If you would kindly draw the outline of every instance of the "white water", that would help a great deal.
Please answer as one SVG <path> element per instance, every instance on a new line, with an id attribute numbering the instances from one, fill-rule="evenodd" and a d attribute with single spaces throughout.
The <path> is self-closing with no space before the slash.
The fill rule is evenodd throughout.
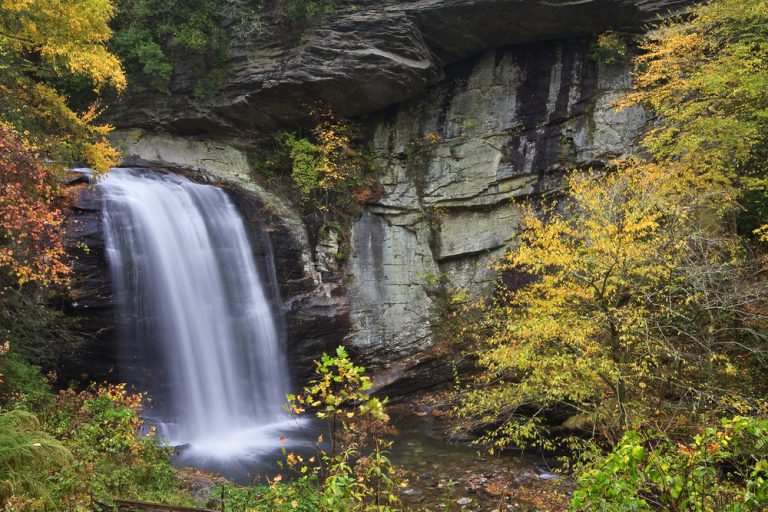
<path id="1" fill-rule="evenodd" d="M 252 456 L 275 447 L 290 418 L 282 409 L 288 387 L 288 373 L 280 325 L 269 302 L 275 280 L 270 247 L 262 248 L 268 259 L 262 267 L 271 275 L 259 276 L 247 230 L 237 209 L 223 190 L 192 182 L 180 176 L 135 169 L 114 169 L 98 186 L 104 196 L 103 217 L 107 255 L 117 298 L 126 347 L 147 359 L 159 358 L 156 370 L 147 369 L 147 387 L 158 395 L 152 412 L 161 431 L 172 445 L 187 445 L 187 451 L 197 457 L 226 459 Z"/>

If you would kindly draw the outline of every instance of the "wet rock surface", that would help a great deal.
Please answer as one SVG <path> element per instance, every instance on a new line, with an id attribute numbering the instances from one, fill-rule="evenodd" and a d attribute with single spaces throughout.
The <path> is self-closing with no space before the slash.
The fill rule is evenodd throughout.
<path id="1" fill-rule="evenodd" d="M 94 378 L 102 380 L 111 373 L 117 363 L 117 353 L 107 340 L 115 336 L 116 326 L 114 312 L 116 306 L 107 268 L 101 214 L 101 201 L 95 192 L 90 190 L 85 182 L 79 180 L 70 184 L 68 192 L 77 196 L 67 215 L 64 243 L 71 262 L 72 278 L 64 303 L 64 310 L 70 316 L 81 319 L 80 325 L 85 332 L 87 342 L 73 357 L 63 361 L 61 370 L 66 381 L 72 379 L 76 381 Z"/>
<path id="2" fill-rule="evenodd" d="M 307 270 L 304 238 L 297 236 L 289 221 L 260 197 L 235 185 L 227 184 L 230 195 L 243 216 L 253 241 L 254 258 L 262 266 L 274 262 L 280 295 L 273 307 L 281 312 L 291 364 L 298 379 L 303 379 L 312 368 L 312 361 L 339 344 L 348 330 L 348 304 L 341 283 L 320 283 L 316 272 Z M 67 220 L 67 247 L 72 259 L 75 278 L 69 289 L 66 307 L 69 314 L 86 320 L 89 341 L 73 361 L 63 368 L 65 379 L 86 377 L 90 380 L 116 379 L 121 380 L 143 380 L 136 377 L 157 370 L 151 356 L 146 360 L 136 359 L 126 360 L 121 354 L 118 335 L 120 320 L 118 316 L 106 257 L 102 219 L 102 199 L 99 188 L 78 184 L 77 196 Z M 173 168 L 167 172 L 182 172 L 192 179 L 207 181 L 206 176 L 187 169 Z"/>

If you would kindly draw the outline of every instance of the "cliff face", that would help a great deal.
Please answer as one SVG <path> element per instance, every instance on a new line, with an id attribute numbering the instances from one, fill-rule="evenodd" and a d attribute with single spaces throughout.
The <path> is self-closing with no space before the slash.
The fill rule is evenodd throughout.
<path id="1" fill-rule="evenodd" d="M 381 156 L 383 199 L 368 206 L 352 231 L 353 255 L 349 264 L 351 313 L 355 346 L 369 358 L 385 360 L 415 355 L 433 344 L 430 325 L 439 302 L 454 290 L 466 290 L 471 298 L 488 293 L 496 276 L 488 266 L 503 255 L 519 231 L 519 208 L 514 199 L 551 193 L 559 184 L 563 170 L 599 166 L 614 157 L 629 153 L 646 119 L 642 109 L 634 108 L 618 112 L 610 105 L 630 85 L 627 67 L 601 67 L 590 58 L 583 40 L 566 40 L 502 48 L 484 53 L 470 63 L 448 70 L 449 78 L 422 95 L 370 120 L 373 130 L 373 145 Z"/>
<path id="2" fill-rule="evenodd" d="M 350 4 L 301 37 L 233 42 L 228 82 L 212 105 L 195 105 L 188 99 L 191 81 L 182 69 L 174 79 L 173 95 L 132 95 L 112 113 L 119 130 L 115 137 L 129 164 L 174 166 L 196 174 L 198 178 L 226 185 L 243 197 L 243 210 L 265 226 L 273 238 L 297 369 L 302 370 L 314 355 L 344 341 L 364 363 L 378 369 L 380 385 L 394 384 L 395 392 L 427 385 L 450 376 L 430 350 L 434 345 L 433 326 L 438 310 L 454 290 L 466 290 L 470 298 L 488 294 L 496 277 L 488 265 L 502 256 L 518 234 L 520 214 L 514 199 L 543 196 L 556 190 L 566 169 L 600 166 L 616 156 L 632 153 L 647 116 L 639 108 L 617 111 L 611 104 L 631 85 L 628 64 L 604 66 L 589 56 L 587 37 L 610 28 L 629 31 L 686 2 L 674 0 L 426 0 L 396 1 L 366 0 Z M 304 124 L 308 105 L 320 99 L 342 115 L 356 117 L 369 135 L 381 172 L 382 195 L 367 205 L 349 233 L 351 253 L 343 268 L 335 268 L 329 256 L 336 241 L 323 239 L 314 248 L 299 214 L 289 201 L 267 191 L 255 181 L 246 154 L 251 139 L 270 136 L 277 128 Z"/>
<path id="3" fill-rule="evenodd" d="M 232 40 L 227 82 L 210 105 L 199 105 L 189 98 L 195 80 L 190 70 L 178 65 L 171 86 L 172 94 L 134 94 L 111 111 L 120 126 L 161 128 L 172 133 L 247 141 L 254 137 L 269 135 L 278 127 L 293 126 L 306 122 L 308 106 L 320 99 L 341 116 L 356 117 L 408 100 L 445 77 L 445 67 L 476 55 L 488 49 L 523 43 L 587 36 L 609 29 L 635 31 L 645 23 L 688 1 L 682 0 L 356 0 L 346 2 L 334 13 L 323 19 L 318 26 L 302 33 L 291 33 L 267 24 L 262 35 Z"/>

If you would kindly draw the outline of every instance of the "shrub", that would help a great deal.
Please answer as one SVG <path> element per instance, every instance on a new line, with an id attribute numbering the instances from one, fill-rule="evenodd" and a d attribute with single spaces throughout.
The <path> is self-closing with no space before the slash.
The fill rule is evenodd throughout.
<path id="1" fill-rule="evenodd" d="M 593 44 L 590 49 L 590 56 L 599 62 L 610 65 L 626 62 L 628 58 L 628 50 L 627 46 L 622 39 L 620 35 L 613 31 L 608 31 L 599 35 Z"/>
<path id="2" fill-rule="evenodd" d="M 4 401 L 13 400 L 15 408 L 33 408 L 40 404 L 50 400 L 50 385 L 43 376 L 40 367 L 30 364 L 16 353 L 11 352 L 5 355 L 0 361 L 0 372 L 3 380 L 0 386 Z"/>
<path id="3" fill-rule="evenodd" d="M 337 118 L 330 112 L 314 113 L 315 125 L 308 133 L 286 132 L 279 133 L 268 147 L 263 148 L 262 158 L 251 157 L 250 162 L 261 175 L 275 179 L 290 180 L 290 192 L 316 234 L 326 229 L 334 229 L 344 237 L 346 231 L 344 227 L 356 219 L 360 211 L 360 205 L 376 195 L 378 188 L 370 153 L 361 147 L 359 128 L 356 124 Z M 348 252 L 343 248 L 339 252 L 342 256 Z"/>
<path id="4" fill-rule="evenodd" d="M 170 463 L 170 449 L 159 445 L 152 429 L 143 436 L 144 424 L 140 417 L 141 395 L 128 393 L 124 385 L 104 385 L 79 393 L 72 390 L 62 391 L 40 415 L 45 428 L 64 443 L 72 452 L 76 461 L 70 469 L 57 474 L 56 483 L 63 504 L 70 506 L 74 502 L 111 504 L 114 499 L 140 499 L 184 504 L 188 499 L 181 490 L 179 482 L 174 478 L 174 470 Z"/>
<path id="5" fill-rule="evenodd" d="M 676 443 L 661 434 L 628 431 L 614 450 L 579 478 L 579 489 L 574 494 L 571 506 L 578 510 L 603 511 L 648 511 L 660 509 L 682 511 L 734 511 L 765 510 L 768 505 L 768 420 L 745 417 L 723 420 L 720 428 L 709 427 L 685 443 Z"/>
<path id="6" fill-rule="evenodd" d="M 317 512 L 320 508 L 320 497 L 321 489 L 315 474 L 299 478 L 291 483 L 273 482 L 269 485 L 245 487 L 241 487 L 227 484 L 215 487 L 211 493 L 208 506 L 224 512 L 239 512 L 245 510 L 250 510 L 256 512 Z"/>
<path id="7" fill-rule="evenodd" d="M 8 364 L 9 357 L 5 362 L 5 385 L 15 398 L 11 406 L 30 410 L 15 409 L 0 415 L 0 478 L 6 483 L 0 490 L 0 504 L 13 510 L 80 511 L 91 510 L 98 505 L 111 505 L 115 499 L 139 499 L 186 505 L 190 500 L 174 476 L 175 470 L 170 464 L 170 449 L 157 445 L 153 433 L 143 434 L 144 426 L 139 416 L 141 396 L 127 393 L 124 385 L 105 385 L 81 392 L 66 389 L 52 398 L 39 372 L 34 379 L 35 366 L 21 364 L 23 379 L 13 374 L 21 372 Z"/>
<path id="8" fill-rule="evenodd" d="M 291 164 L 291 178 L 299 192 L 301 201 L 310 206 L 330 207 L 328 200 L 329 193 L 346 199 L 353 194 L 356 189 L 364 185 L 365 174 L 369 167 L 363 154 L 355 145 L 358 138 L 357 127 L 326 112 L 317 115 L 316 123 L 309 136 L 304 137 L 292 132 L 283 132 L 277 138 L 279 149 L 287 155 Z"/>
<path id="9" fill-rule="evenodd" d="M 338 347 L 335 356 L 323 355 L 320 361 L 316 361 L 315 379 L 310 381 L 301 394 L 288 396 L 290 409 L 294 414 L 303 414 L 308 409 L 313 410 L 316 417 L 326 423 L 330 451 L 320 448 L 324 436 L 318 439 L 318 464 L 308 465 L 313 463 L 293 454 L 288 454 L 287 461 L 289 467 L 302 473 L 311 473 L 317 475 L 320 485 L 319 501 L 321 510 L 330 512 L 375 510 L 379 512 L 393 511 L 398 504 L 399 473 L 392 465 L 387 455 L 392 443 L 383 438 L 394 431 L 388 426 L 389 418 L 384 409 L 386 401 L 368 395 L 371 385 L 363 367 L 354 365 L 343 347 Z"/>

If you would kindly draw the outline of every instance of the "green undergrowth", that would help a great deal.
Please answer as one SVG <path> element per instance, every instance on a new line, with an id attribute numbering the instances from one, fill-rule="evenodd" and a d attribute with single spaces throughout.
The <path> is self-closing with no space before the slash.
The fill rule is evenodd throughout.
<path id="1" fill-rule="evenodd" d="M 170 450 L 157 445 L 154 435 L 142 435 L 143 423 L 139 416 L 141 396 L 127 392 L 124 385 L 93 386 L 84 391 L 66 390 L 54 394 L 39 368 L 26 362 L 17 355 L 10 354 L 0 360 L 2 404 L 0 414 L 0 506 L 10 511 L 87 511 L 102 506 L 108 510 L 115 499 L 135 499 L 174 504 L 193 504 L 175 476 L 175 470 L 170 463 Z"/>
<path id="2" fill-rule="evenodd" d="M 245 510 L 251 510 L 255 512 L 315 512 L 320 510 L 320 499 L 321 487 L 315 475 L 302 477 L 290 483 L 283 483 L 275 482 L 270 485 L 262 485 L 245 487 L 228 484 L 216 486 L 212 491 L 207 506 L 211 508 L 225 512 L 239 512 Z"/>
<path id="3" fill-rule="evenodd" d="M 674 442 L 661 433 L 628 431 L 611 453 L 599 460 L 579 477 L 580 487 L 570 505 L 576 510 L 627 511 L 669 510 L 674 511 L 750 511 L 765 510 L 768 505 L 768 420 L 744 417 L 722 420 L 720 427 L 709 427 L 686 441 Z"/>

